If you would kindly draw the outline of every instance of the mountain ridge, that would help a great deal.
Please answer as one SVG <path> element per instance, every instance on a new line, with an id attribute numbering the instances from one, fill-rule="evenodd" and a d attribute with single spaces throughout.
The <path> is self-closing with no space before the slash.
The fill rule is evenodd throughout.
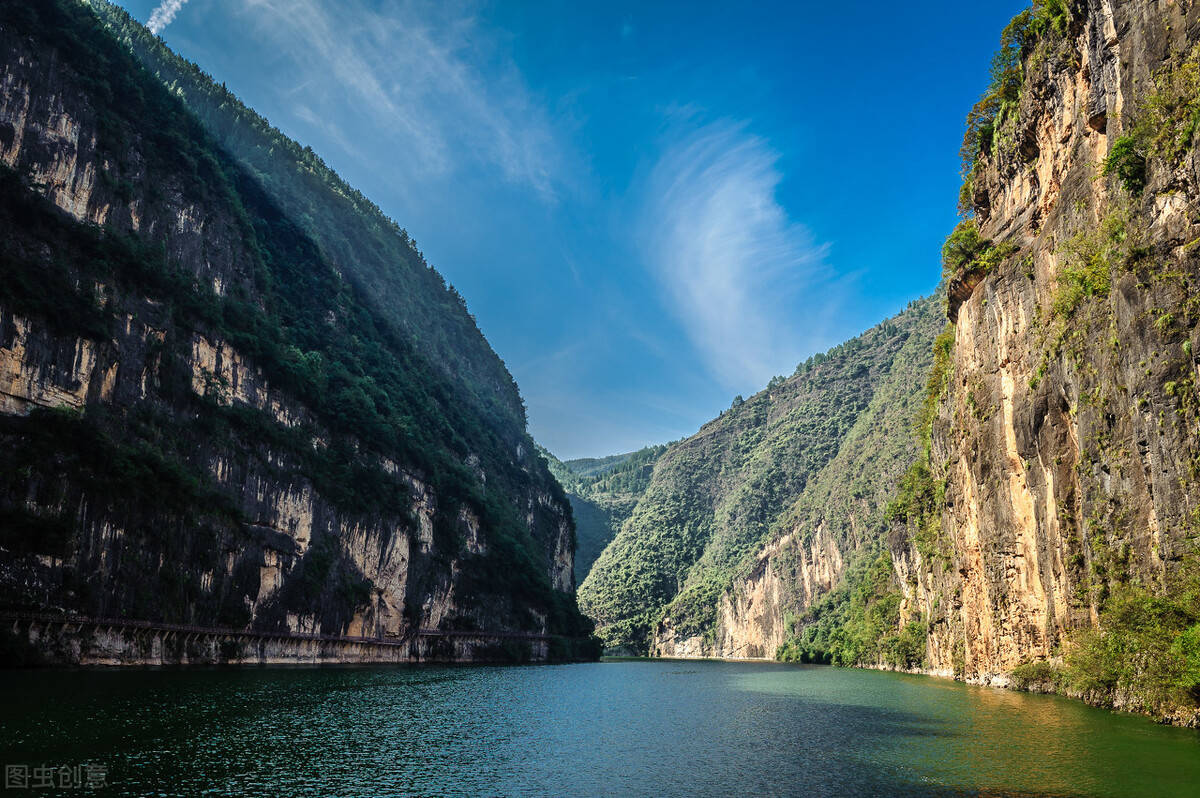
<path id="1" fill-rule="evenodd" d="M 789 505 L 803 493 L 807 481 L 829 462 L 901 348 L 919 325 L 933 329 L 936 301 L 927 299 L 911 303 L 909 310 L 800 365 L 792 377 L 773 380 L 770 387 L 734 405 L 686 439 L 669 446 L 656 461 L 650 483 L 618 535 L 600 557 L 580 588 L 581 607 L 598 622 L 598 633 L 609 647 L 649 653 L 653 648 L 672 656 L 708 650 L 703 638 L 715 636 L 719 597 Z M 659 635 L 680 639 L 678 645 L 654 642 Z M 657 627 L 666 621 L 672 632 Z"/>
<path id="2" fill-rule="evenodd" d="M 4 441 L 0 486 L 0 573 L 8 607 L 270 632 L 381 637 L 406 642 L 402 658 L 478 659 L 586 657 L 588 625 L 574 605 L 574 531 L 568 500 L 535 451 L 515 387 L 458 300 L 431 270 L 407 257 L 401 268 L 358 281 L 328 255 L 329 227 L 317 235 L 287 214 L 264 183 L 225 151 L 174 93 L 146 70 L 83 3 L 59 1 L 0 7 L 0 140 L 8 277 L 0 293 L 0 431 Z M 135 636 L 70 638 L 22 642 L 50 661 L 251 661 L 267 655 L 247 645 L 192 647 L 183 641 L 145 651 Z M 394 279 L 393 292 L 415 272 L 428 288 L 425 307 L 446 309 L 444 329 L 466 331 L 456 342 L 465 355 L 447 367 L 395 314 L 379 310 L 377 281 Z M 541 641 L 510 647 L 468 637 L 422 642 L 417 629 L 513 631 Z M 488 364 L 494 379 L 473 380 L 472 363 Z M 396 252 L 411 245 L 388 227 Z"/>

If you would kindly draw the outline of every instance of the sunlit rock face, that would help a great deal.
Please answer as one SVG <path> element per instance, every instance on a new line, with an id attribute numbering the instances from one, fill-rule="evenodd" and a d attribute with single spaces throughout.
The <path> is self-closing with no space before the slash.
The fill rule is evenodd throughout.
<path id="1" fill-rule="evenodd" d="M 1145 189 L 1138 195 L 1102 168 L 1115 142 L 1130 133 L 1160 75 L 1184 62 L 1200 39 L 1200 18 L 1190 4 L 1078 3 L 1066 39 L 1039 47 L 1028 60 L 1017 114 L 978 160 L 971 199 L 982 237 L 1014 245 L 1016 253 L 966 289 L 951 295 L 950 316 L 956 321 L 951 379 L 934 428 L 932 461 L 946 488 L 942 527 L 954 552 L 948 561 L 931 561 L 904 544 L 893 551 L 910 616 L 922 613 L 932 621 L 928 655 L 931 670 L 1004 685 L 1014 665 L 1060 655 L 1068 631 L 1096 624 L 1099 602 L 1110 583 L 1131 579 L 1161 590 L 1195 534 L 1196 458 L 1200 450 L 1195 407 L 1197 320 L 1193 300 L 1200 219 L 1194 211 L 1200 178 L 1195 147 L 1175 158 L 1150 158 Z M 1090 251 L 1111 271 L 1111 282 L 1073 297 L 1068 293 Z"/>
<path id="2" fill-rule="evenodd" d="M 230 334 L 220 315 L 267 305 L 270 286 L 289 256 L 248 232 L 246 218 L 277 213 L 276 226 L 291 224 L 215 147 L 212 165 L 164 157 L 156 120 L 131 119 L 60 49 L 53 30 L 27 31 L 5 21 L 0 27 L 0 160 L 5 170 L 5 247 L 22 269 L 0 280 L 34 280 L 41 271 L 59 276 L 63 297 L 7 292 L 0 294 L 0 439 L 11 460 L 0 496 L 6 534 L 0 545 L 0 584 L 8 606 L 20 609 L 304 634 L 401 637 L 422 629 L 484 630 L 576 636 L 583 627 L 574 605 L 572 521 L 567 501 L 534 452 L 524 428 L 479 417 L 478 429 L 434 444 L 460 447 L 461 481 L 448 497 L 419 450 L 378 451 L 371 442 L 340 432 L 263 359 L 261 340 Z M 129 250 L 177 270 L 190 284 L 181 289 L 151 274 L 99 283 L 88 259 Z M 58 640 L 46 656 L 87 661 L 164 661 L 109 633 L 91 655 L 86 642 Z M 154 79 L 129 59 L 117 62 L 107 84 L 148 93 Z M 439 374 L 404 342 L 383 345 L 379 358 L 398 357 L 385 367 Z M 458 641 L 437 657 L 470 659 L 497 654 L 479 641 Z M 195 659 L 289 658 L 284 642 L 264 655 L 214 648 Z M 356 296 L 340 270 L 306 243 L 335 292 Z M 348 301 L 334 294 L 320 323 L 346 325 L 338 316 Z M 207 188 L 195 188 L 207 168 L 224 175 Z M 207 308 L 180 307 L 184 295 L 206 297 Z M 329 650 L 320 657 L 364 659 L 364 653 Z M 544 640 L 516 656 L 548 656 Z M 488 348 L 478 332 L 461 346 Z M 498 512 L 513 521 L 504 531 L 494 528 Z M 370 325 L 385 325 L 367 309 Z"/>
<path id="3" fill-rule="evenodd" d="M 1131 580 L 1163 591 L 1196 535 L 1198 429 L 1195 352 L 1200 343 L 1194 297 L 1200 254 L 1200 163 L 1194 143 L 1177 152 L 1150 153 L 1142 192 L 1132 191 L 1103 163 L 1161 93 L 1167 75 L 1191 68 L 1200 34 L 1200 11 L 1186 3 L 1093 2 L 1071 3 L 1065 36 L 1049 36 L 1025 53 L 1021 98 L 982 148 L 966 199 L 982 239 L 1011 245 L 1011 253 L 992 268 L 948 275 L 947 316 L 954 325 L 949 381 L 934 418 L 930 459 L 935 483 L 945 487 L 937 552 L 921 554 L 912 528 L 867 524 L 866 537 L 840 533 L 827 540 L 819 523 L 796 524 L 768 543 L 720 600 L 720 622 L 708 637 L 680 637 L 666 624 L 657 641 L 661 653 L 767 657 L 803 622 L 796 619 L 833 585 L 864 539 L 885 540 L 902 598 L 901 621 L 927 620 L 926 671 L 984 683 L 1008 685 L 1012 668 L 1024 662 L 1060 658 L 1069 632 L 1097 625 L 1100 601 L 1114 583 Z M 1099 257 L 1111 284 L 1082 285 L 1080 272 L 1088 257 Z"/>

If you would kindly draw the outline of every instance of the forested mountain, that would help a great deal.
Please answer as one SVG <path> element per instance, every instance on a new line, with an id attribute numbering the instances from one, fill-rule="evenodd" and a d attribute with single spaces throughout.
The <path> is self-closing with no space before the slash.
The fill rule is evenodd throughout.
<path id="1" fill-rule="evenodd" d="M 486 414 L 500 417 L 500 424 L 525 424 L 524 406 L 510 373 L 482 337 L 461 296 L 425 260 L 407 231 L 385 216 L 376 205 L 339 177 L 312 149 L 291 140 L 196 65 L 177 55 L 120 7 L 103 0 L 79 0 L 94 10 L 108 30 L 199 119 L 213 141 L 267 192 L 282 211 L 320 246 L 324 255 L 372 299 L 376 311 L 408 338 L 433 366 L 450 374 Z"/>
<path id="2" fill-rule="evenodd" d="M 861 335 L 800 365 L 792 377 L 775 379 L 767 389 L 733 406 L 690 438 L 671 445 L 657 458 L 650 482 L 621 531 L 596 562 L 580 589 L 580 606 L 599 623 L 598 632 L 608 646 L 678 655 L 715 653 L 721 600 L 739 574 L 751 567 L 756 551 L 786 524 L 810 485 L 855 438 L 877 393 L 886 388 L 888 401 L 905 403 L 920 390 L 921 376 L 931 358 L 931 341 L 941 325 L 938 300 L 926 299 Z M 906 467 L 916 450 L 910 422 L 886 427 L 887 445 L 876 454 L 891 479 L 877 478 L 889 486 Z M 877 492 L 870 473 L 851 472 L 849 462 L 840 475 L 854 485 L 843 509 L 849 510 Z M 893 379 L 912 383 L 907 393 L 891 387 Z"/>
<path id="3" fill-rule="evenodd" d="M 294 142 L 288 141 L 114 7 L 64 0 L 0 4 L 0 211 L 5 278 L 0 286 L 0 576 L 6 608 L 275 632 L 374 636 L 413 641 L 413 654 L 429 654 L 417 630 L 488 630 L 550 635 L 522 652 L 455 643 L 437 656 L 466 659 L 499 656 L 565 656 L 589 628 L 575 607 L 572 570 L 573 530 L 568 502 L 529 438 L 517 389 L 453 290 L 421 258 L 408 236 Z M 254 658 L 242 649 L 141 651 L 129 640 L 107 640 L 101 653 L 92 639 L 35 652 L 50 659 L 177 660 Z"/>
<path id="4" fill-rule="evenodd" d="M 645 448 L 634 452 L 604 457 L 560 461 L 545 449 L 541 450 L 553 474 L 564 488 L 571 504 L 576 524 L 576 540 L 575 577 L 577 585 L 582 583 L 599 555 L 620 530 L 648 485 L 655 461 L 667 447 L 660 445 Z"/>
<path id="5" fill-rule="evenodd" d="M 564 466 L 569 472 L 579 477 L 586 477 L 599 476 L 620 466 L 631 458 L 643 454 L 645 450 L 596 458 L 579 458 L 562 462 Z"/>

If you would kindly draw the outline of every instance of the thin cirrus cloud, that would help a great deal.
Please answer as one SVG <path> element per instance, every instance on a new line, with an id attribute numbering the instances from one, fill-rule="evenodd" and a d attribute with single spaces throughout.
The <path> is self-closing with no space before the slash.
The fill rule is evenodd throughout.
<path id="1" fill-rule="evenodd" d="M 709 123 L 672 141 L 651 172 L 646 186 L 648 211 L 642 237 L 645 258 L 651 263 L 668 303 L 713 377 L 730 390 L 759 390 L 775 373 L 790 373 L 799 354 L 821 340 L 821 318 L 801 317 L 799 310 L 804 294 L 821 290 L 823 304 L 829 306 L 838 288 L 824 261 L 828 246 L 815 242 L 806 227 L 792 221 L 775 196 L 782 176 L 777 166 L 779 156 L 765 140 L 748 132 L 745 125 L 725 120 Z"/>
<path id="2" fill-rule="evenodd" d="M 467 167 L 495 169 L 506 182 L 535 190 L 542 198 L 553 201 L 561 184 L 562 154 L 550 120 L 522 83 L 520 72 L 462 5 L 433 3 L 422 0 L 387 0 L 381 3 L 362 0 L 250 0 L 232 6 L 231 13 L 248 24 L 292 72 L 296 101 L 305 107 L 310 119 L 339 120 L 328 125 L 344 126 L 347 108 L 374 124 L 378 137 L 387 141 L 395 157 L 388 169 L 406 178 L 439 179 Z"/>
<path id="3" fill-rule="evenodd" d="M 150 31 L 157 35 L 168 25 L 173 21 L 175 17 L 188 0 L 166 0 L 153 10 L 146 24 Z"/>

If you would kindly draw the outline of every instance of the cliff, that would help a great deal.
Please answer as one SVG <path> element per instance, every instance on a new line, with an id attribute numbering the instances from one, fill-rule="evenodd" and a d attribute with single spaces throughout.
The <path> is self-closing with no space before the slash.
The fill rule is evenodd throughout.
<path id="1" fill-rule="evenodd" d="M 993 685 L 1055 691 L 1185 724 L 1200 723 L 1200 404 L 1197 389 L 1200 308 L 1194 291 L 1200 268 L 1200 11 L 1190 3 L 1038 0 L 1006 28 L 992 66 L 992 84 L 967 118 L 960 223 L 943 246 L 944 315 L 912 309 L 894 321 L 907 327 L 907 337 L 863 336 L 873 359 L 863 380 L 849 359 L 807 383 L 797 375 L 725 414 L 661 456 L 646 494 L 582 586 L 581 601 L 607 640 L 667 656 L 767 657 L 920 671 Z M 846 418 L 846 426 L 809 427 L 801 420 L 811 415 Z"/>
<path id="2" fill-rule="evenodd" d="M 943 247 L 949 327 L 938 339 L 917 419 L 918 455 L 895 489 L 877 533 L 885 548 L 845 569 L 840 585 L 813 602 L 810 573 L 826 574 L 845 547 L 813 546 L 802 569 L 779 576 L 782 538 L 760 554 L 756 572 L 723 600 L 725 629 L 765 647 L 784 637 L 781 658 L 922 671 L 987 684 L 1051 690 L 1189 725 L 1200 721 L 1200 562 L 1197 558 L 1197 364 L 1196 245 L 1198 240 L 1196 129 L 1200 114 L 1200 18 L 1191 5 L 1045 1 L 1018 15 L 1003 33 L 990 88 L 970 114 L 964 148 L 963 220 Z M 794 613 L 780 624 L 780 607 Z"/>
<path id="3" fill-rule="evenodd" d="M 406 234 L 355 195 L 331 200 L 331 172 L 308 188 L 296 177 L 284 199 L 215 140 L 197 117 L 134 58 L 86 6 L 64 0 L 0 8 L 0 210 L 5 277 L 0 292 L 0 579 L 5 609 L 288 634 L 410 639 L 421 630 L 509 632 L 547 637 L 532 655 L 565 657 L 589 629 L 574 603 L 573 525 L 569 504 L 528 437 L 517 389 L 454 293 L 422 260 Z M 388 249 L 346 241 L 330 246 L 331 231 L 293 213 L 299 199 L 341 221 L 344 231 L 366 226 Z M 89 660 L 88 639 L 37 652 L 47 658 Z M 105 659 L 139 660 L 136 645 L 105 639 Z M 155 661 L 205 659 L 181 642 Z M 211 652 L 218 659 L 243 659 L 237 648 Z M 494 655 L 467 645 L 458 651 L 465 658 Z M 410 299 L 383 309 L 379 299 L 401 294 Z M 272 167 L 279 181 L 290 166 L 283 160 Z"/>
<path id="4" fill-rule="evenodd" d="M 908 616 L 928 619 L 928 669 L 980 682 L 1006 684 L 1021 665 L 1081 657 L 1095 644 L 1122 632 L 1121 607 L 1135 595 L 1152 615 L 1166 610 L 1155 596 L 1179 596 L 1177 630 L 1161 617 L 1166 645 L 1188 624 L 1187 581 L 1194 569 L 1199 491 L 1195 347 L 1200 344 L 1194 286 L 1198 273 L 1200 163 L 1195 138 L 1200 102 L 1197 56 L 1200 13 L 1191 3 L 1092 2 L 1040 3 L 1009 26 L 997 57 L 996 82 L 969 119 L 964 209 L 971 215 L 948 242 L 949 316 L 955 323 L 949 374 L 932 428 L 932 478 L 945 483 L 937 536 L 948 557 L 914 546 L 914 526 L 892 548 Z M 1182 697 L 1146 693 L 1120 651 L 1110 652 L 1113 678 L 1074 686 L 1074 691 L 1131 708 L 1159 712 Z M 1149 669 L 1166 669 L 1197 655 L 1181 648 Z M 1099 639 L 1079 632 L 1099 627 Z"/>

